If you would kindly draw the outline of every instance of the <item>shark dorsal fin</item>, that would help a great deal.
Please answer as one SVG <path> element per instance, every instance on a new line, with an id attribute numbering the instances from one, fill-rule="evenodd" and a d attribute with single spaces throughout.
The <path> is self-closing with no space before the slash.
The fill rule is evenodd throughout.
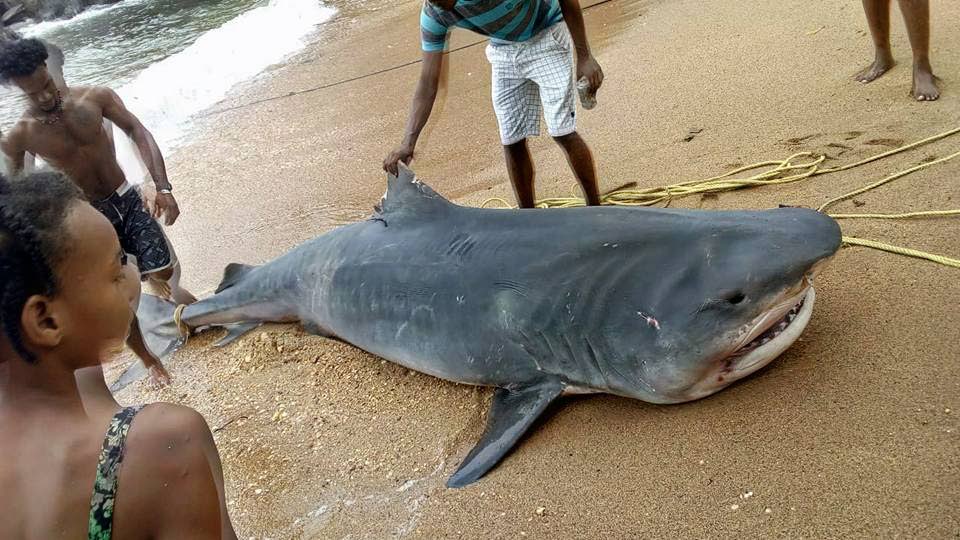
<path id="1" fill-rule="evenodd" d="M 435 213 L 449 209 L 454 205 L 437 193 L 426 184 L 417 179 L 413 171 L 408 168 L 402 163 L 398 163 L 399 170 L 397 176 L 387 173 L 387 190 L 377 208 L 377 213 L 384 217 L 394 217 L 404 215 L 423 217 L 428 217 Z"/>

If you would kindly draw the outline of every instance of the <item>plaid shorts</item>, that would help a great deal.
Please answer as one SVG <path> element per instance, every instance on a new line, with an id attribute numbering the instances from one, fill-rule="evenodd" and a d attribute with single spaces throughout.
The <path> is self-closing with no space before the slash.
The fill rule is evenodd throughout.
<path id="1" fill-rule="evenodd" d="M 492 99 L 499 126 L 502 145 L 510 145 L 528 137 L 540 135 L 540 115 L 543 114 L 550 136 L 557 137 L 569 134 L 576 130 L 575 118 L 576 98 L 572 39 L 565 23 L 560 22 L 542 31 L 526 42 L 490 42 L 485 52 L 492 68 Z"/>

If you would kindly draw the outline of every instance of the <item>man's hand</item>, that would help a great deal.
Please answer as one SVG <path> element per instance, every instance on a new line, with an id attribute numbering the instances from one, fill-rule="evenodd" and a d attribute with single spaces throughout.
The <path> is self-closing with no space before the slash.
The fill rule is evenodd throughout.
<path id="1" fill-rule="evenodd" d="M 149 182 L 144 182 L 140 189 L 141 197 L 144 207 L 149 215 L 154 216 L 155 214 L 156 197 L 157 195 L 156 190 L 153 184 Z"/>
<path id="2" fill-rule="evenodd" d="M 578 60 L 577 65 L 577 75 L 576 79 L 586 78 L 589 83 L 591 92 L 596 93 L 601 86 L 604 78 L 602 70 L 599 64 L 592 55 L 588 55 Z"/>
<path id="3" fill-rule="evenodd" d="M 165 224 L 167 226 L 173 225 L 179 216 L 180 212 L 177 202 L 172 194 L 157 193 L 153 211 L 153 218 L 158 219 L 165 214 L 166 215 Z"/>
<path id="4" fill-rule="evenodd" d="M 394 176 L 398 176 L 398 162 L 402 161 L 405 165 L 409 165 L 412 160 L 414 153 L 414 145 L 402 144 L 388 154 L 383 163 L 383 169 Z"/>

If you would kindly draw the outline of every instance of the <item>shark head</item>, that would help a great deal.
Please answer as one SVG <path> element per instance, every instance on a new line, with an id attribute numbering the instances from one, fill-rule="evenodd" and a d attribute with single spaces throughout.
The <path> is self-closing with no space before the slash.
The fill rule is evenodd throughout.
<path id="1" fill-rule="evenodd" d="M 817 275 L 841 244 L 840 228 L 832 218 L 814 211 L 796 208 L 784 208 L 766 211 L 729 213 L 694 228 L 667 228 L 649 233 L 659 235 L 647 256 L 658 258 L 651 267 L 661 274 L 654 288 L 648 278 L 626 287 L 611 311 L 625 321 L 614 326 L 621 335 L 618 348 L 623 359 L 618 371 L 631 392 L 653 402 L 674 403 L 698 399 L 718 391 L 766 366 L 797 340 L 810 320 L 816 295 L 814 285 Z"/>

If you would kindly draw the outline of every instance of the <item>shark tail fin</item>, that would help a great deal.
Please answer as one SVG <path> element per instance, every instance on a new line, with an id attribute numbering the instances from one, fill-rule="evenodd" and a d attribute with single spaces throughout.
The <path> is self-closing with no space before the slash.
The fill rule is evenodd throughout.
<path id="1" fill-rule="evenodd" d="M 142 294 L 137 311 L 137 320 L 147 348 L 158 358 L 168 357 L 186 343 L 187 336 L 181 329 L 183 325 L 178 325 L 177 320 L 178 307 L 172 302 L 153 295 Z"/>

